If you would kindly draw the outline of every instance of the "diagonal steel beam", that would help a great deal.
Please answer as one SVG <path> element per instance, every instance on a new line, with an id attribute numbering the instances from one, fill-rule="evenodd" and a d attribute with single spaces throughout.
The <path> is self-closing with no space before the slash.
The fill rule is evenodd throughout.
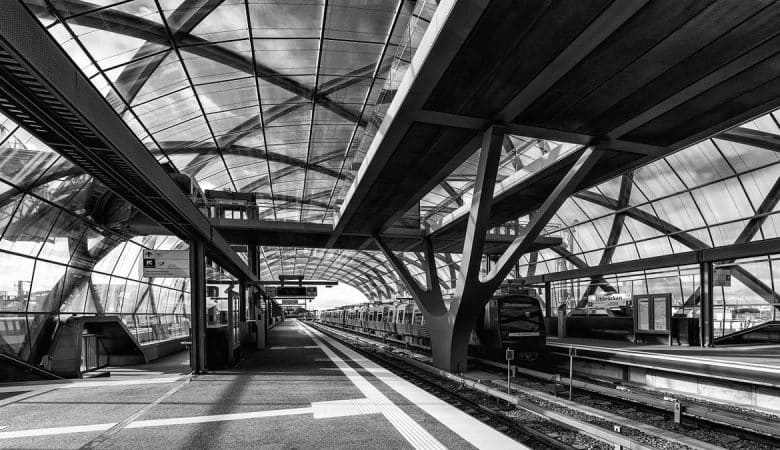
<path id="1" fill-rule="evenodd" d="M 615 214 L 606 245 L 600 260 L 599 265 L 605 265 L 610 263 L 614 254 L 625 224 L 625 212 L 619 212 Z M 616 209 L 621 210 L 625 208 L 629 205 L 630 197 L 633 184 L 633 171 L 623 175 L 621 179 L 621 184 Z M 594 294 L 598 285 L 603 285 L 604 280 L 603 277 L 592 277 L 583 297 L 577 306 L 582 307 L 587 300 L 587 296 Z"/>
<path id="2" fill-rule="evenodd" d="M 198 56 L 209 59 L 248 74 L 252 74 L 256 68 L 259 77 L 268 82 L 311 101 L 314 97 L 312 89 L 266 65 L 257 62 L 254 69 L 252 61 L 239 53 L 215 45 L 211 42 L 188 33 L 176 33 L 177 47 L 187 47 L 187 51 Z M 169 41 L 165 27 L 156 22 L 114 9 L 102 9 L 99 14 L 86 14 L 73 17 L 69 22 L 90 28 L 122 34 L 149 42 L 167 46 Z M 323 96 L 321 105 L 349 121 L 366 125 L 365 121 L 355 112 Z M 82 9 L 99 9 L 99 6 L 78 0 L 65 0 L 55 3 L 59 13 L 67 16 L 69 10 Z M 46 8 L 31 2 L 28 6 L 34 11 L 41 13 L 47 13 Z"/>
<path id="3" fill-rule="evenodd" d="M 576 188 L 588 172 L 596 163 L 602 155 L 602 151 L 593 147 L 588 147 L 583 150 L 575 163 L 557 185 L 531 219 L 526 227 L 520 231 L 519 235 L 499 259 L 495 267 L 488 275 L 485 283 L 493 292 L 507 275 L 520 256 L 528 250 L 560 206 Z"/>
<path id="4" fill-rule="evenodd" d="M 462 198 L 462 194 L 457 191 L 445 180 L 440 183 L 440 184 L 444 191 L 451 197 L 443 203 L 450 203 L 448 202 L 453 201 L 460 207 L 464 205 L 464 203 Z"/>
<path id="5" fill-rule="evenodd" d="M 374 239 L 377 245 L 382 251 L 386 258 L 412 295 L 419 307 L 425 314 L 438 315 L 446 314 L 446 308 L 442 299 L 432 242 L 428 239 L 425 240 L 425 260 L 421 261 L 426 275 L 426 287 L 421 286 L 411 274 L 405 264 L 397 257 L 389 246 L 384 241 L 384 239 L 377 235 Z"/>
<path id="6" fill-rule="evenodd" d="M 780 152 L 780 136 L 775 134 L 743 127 L 737 127 L 717 135 L 715 138 L 756 147 L 762 148 L 776 152 Z"/>
<path id="7" fill-rule="evenodd" d="M 505 127 L 494 125 L 487 129 L 483 134 L 477 173 L 471 203 L 467 229 L 462 253 L 460 277 L 456 286 L 455 298 L 460 299 L 478 289 L 480 284 L 479 276 L 486 234 L 488 228 L 493 195 L 505 132 Z"/>
<path id="8" fill-rule="evenodd" d="M 162 52 L 135 63 L 126 64 L 113 84 L 119 89 L 123 89 L 122 94 L 127 105 L 131 105 L 136 96 L 169 53 L 170 48 Z M 204 19 L 220 5 L 225 0 L 184 0 L 169 16 L 168 21 L 171 27 L 182 33 L 189 33 Z M 143 58 L 157 51 L 157 44 L 145 42 L 135 53 L 131 61 Z M 119 104 L 123 101 L 115 96 L 114 91 L 108 91 L 107 100 L 112 104 Z M 120 115 L 126 110 L 120 110 Z"/>

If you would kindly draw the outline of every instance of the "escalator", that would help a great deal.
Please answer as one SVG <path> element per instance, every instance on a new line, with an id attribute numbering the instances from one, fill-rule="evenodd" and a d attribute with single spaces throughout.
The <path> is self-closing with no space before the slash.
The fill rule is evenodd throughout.
<path id="1" fill-rule="evenodd" d="M 749 344 L 780 344 L 780 321 L 769 321 L 761 324 L 732 333 L 715 339 L 713 343 L 717 346 L 718 345 Z"/>

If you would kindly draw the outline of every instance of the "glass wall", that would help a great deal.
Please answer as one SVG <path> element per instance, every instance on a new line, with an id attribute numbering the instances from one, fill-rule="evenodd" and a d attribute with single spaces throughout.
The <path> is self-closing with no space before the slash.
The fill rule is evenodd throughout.
<path id="1" fill-rule="evenodd" d="M 715 262 L 713 279 L 714 327 L 714 337 L 720 337 L 780 318 L 780 295 L 776 293 L 780 285 L 780 278 L 777 274 L 780 254 Z M 585 278 L 551 282 L 553 315 L 560 304 L 566 304 L 568 310 L 578 305 L 590 286 L 597 284 L 599 289 L 591 292 L 607 291 L 630 295 L 671 293 L 673 314 L 699 318 L 700 312 L 700 269 L 699 265 L 684 266 L 626 273 L 605 275 L 595 282 L 593 278 Z"/>
<path id="2" fill-rule="evenodd" d="M 140 256 L 143 249 L 181 249 L 187 246 L 177 238 L 156 236 L 134 237 L 127 233 L 127 223 L 137 212 L 95 180 L 38 141 L 11 121 L 0 114 L 0 351 L 37 364 L 48 351 L 48 343 L 57 320 L 72 315 L 118 315 L 141 343 L 189 334 L 189 303 L 188 278 L 151 279 L 141 277 Z"/>

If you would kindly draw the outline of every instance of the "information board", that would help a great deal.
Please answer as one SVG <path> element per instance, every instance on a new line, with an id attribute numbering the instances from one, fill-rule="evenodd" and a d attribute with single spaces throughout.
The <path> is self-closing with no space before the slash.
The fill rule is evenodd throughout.
<path id="1" fill-rule="evenodd" d="M 151 278 L 183 278 L 190 277 L 189 264 L 189 250 L 144 250 L 142 254 L 141 276 Z"/>
<path id="2" fill-rule="evenodd" d="M 671 336 L 670 332 L 671 318 L 671 293 L 665 293 L 663 294 L 657 294 L 635 295 L 633 299 L 634 308 L 634 335 L 635 341 L 644 334 L 665 335 Z"/>
<path id="3" fill-rule="evenodd" d="M 638 310 L 637 313 L 637 329 L 642 330 L 650 330 L 650 319 L 649 298 L 639 298 L 634 300 L 637 305 Z"/>
<path id="4" fill-rule="evenodd" d="M 313 298 L 317 296 L 317 286 L 269 286 L 264 289 L 266 293 L 270 298 L 285 297 Z"/>
<path id="5" fill-rule="evenodd" d="M 719 269 L 715 268 L 713 276 L 713 285 L 717 287 L 731 287 L 731 271 L 728 269 Z"/>
<path id="6" fill-rule="evenodd" d="M 668 331 L 667 324 L 667 306 L 666 297 L 653 297 L 653 330 L 658 331 Z"/>

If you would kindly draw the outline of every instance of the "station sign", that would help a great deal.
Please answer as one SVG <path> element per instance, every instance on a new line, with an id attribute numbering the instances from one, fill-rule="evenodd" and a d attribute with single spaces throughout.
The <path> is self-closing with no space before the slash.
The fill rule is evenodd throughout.
<path id="1" fill-rule="evenodd" d="M 281 302 L 282 305 L 301 305 L 300 300 L 298 299 L 282 299 Z"/>
<path id="2" fill-rule="evenodd" d="M 144 250 L 142 253 L 141 276 L 151 278 L 185 278 L 190 277 L 190 269 L 189 250 Z"/>
<path id="3" fill-rule="evenodd" d="M 717 267 L 714 271 L 713 282 L 714 287 L 731 287 L 731 271 L 728 269 L 717 269 Z"/>
<path id="4" fill-rule="evenodd" d="M 317 286 L 271 286 L 265 288 L 266 294 L 270 297 L 276 298 L 277 297 L 289 297 L 310 298 L 317 297 Z"/>

